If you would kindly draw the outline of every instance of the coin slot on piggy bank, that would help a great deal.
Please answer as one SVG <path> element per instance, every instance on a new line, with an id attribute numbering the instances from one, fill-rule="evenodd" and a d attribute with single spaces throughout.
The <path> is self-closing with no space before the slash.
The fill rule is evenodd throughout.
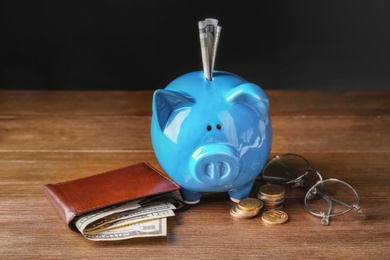
<path id="1" fill-rule="evenodd" d="M 175 79 L 164 88 L 156 90 L 153 97 L 151 128 L 151 137 L 154 151 L 159 163 L 166 173 L 177 183 L 181 186 L 181 194 L 185 202 L 190 204 L 197 203 L 205 192 L 228 192 L 232 200 L 236 202 L 248 197 L 255 180 L 260 173 L 268 158 L 271 149 L 272 137 L 271 123 L 268 111 L 269 101 L 263 90 L 258 86 L 232 73 L 221 71 L 213 71 L 211 66 L 209 69 L 187 73 Z M 222 31 L 220 28 L 207 31 Z M 213 60 L 206 64 L 214 64 Z M 211 69 L 211 74 L 205 74 Z M 216 54 L 212 52 L 214 59 Z M 201 35 L 201 44 L 203 39 Z"/>

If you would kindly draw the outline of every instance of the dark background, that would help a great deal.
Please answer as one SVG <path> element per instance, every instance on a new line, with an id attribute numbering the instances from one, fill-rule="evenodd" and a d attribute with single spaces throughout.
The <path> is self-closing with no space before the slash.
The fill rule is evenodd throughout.
<path id="1" fill-rule="evenodd" d="M 142 90 L 164 88 L 171 80 L 184 73 L 202 69 L 197 22 L 212 16 L 220 21 L 222 31 L 215 69 L 233 72 L 267 89 L 347 89 L 362 88 L 379 89 L 390 88 L 390 1 L 364 0 L 283 1 L 271 0 L 235 1 L 133 0 L 75 1 L 0 1 L 0 89 L 98 89 L 117 90 L 138 89 Z"/>

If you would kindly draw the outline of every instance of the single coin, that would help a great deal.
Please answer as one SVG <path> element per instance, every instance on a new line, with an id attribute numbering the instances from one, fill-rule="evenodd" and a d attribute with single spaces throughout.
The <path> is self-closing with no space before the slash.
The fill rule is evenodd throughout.
<path id="1" fill-rule="evenodd" d="M 288 215 L 284 211 L 278 210 L 268 210 L 270 211 L 265 211 L 262 215 L 262 220 L 268 224 L 280 224 L 285 223 L 288 219 Z"/>
<path id="2" fill-rule="evenodd" d="M 268 184 L 261 186 L 259 192 L 260 193 L 262 197 L 272 198 L 284 196 L 285 190 L 283 186 L 271 184 Z"/>
<path id="3" fill-rule="evenodd" d="M 261 200 L 254 198 L 245 198 L 247 199 L 239 200 L 241 201 L 237 204 L 237 208 L 244 211 L 258 211 L 263 207 L 263 203 Z"/>

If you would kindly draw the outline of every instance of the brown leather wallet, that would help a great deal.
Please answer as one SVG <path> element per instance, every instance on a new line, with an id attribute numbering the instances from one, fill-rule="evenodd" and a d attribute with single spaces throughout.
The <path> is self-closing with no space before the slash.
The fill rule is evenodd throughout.
<path id="1" fill-rule="evenodd" d="M 68 225 L 72 230 L 77 231 L 73 224 L 73 220 L 77 217 L 91 211 L 133 200 L 153 196 L 160 195 L 178 190 L 180 187 L 174 182 L 147 163 L 141 163 L 83 178 L 55 184 L 48 184 L 44 186 L 44 190 L 49 200 L 60 216 Z"/>

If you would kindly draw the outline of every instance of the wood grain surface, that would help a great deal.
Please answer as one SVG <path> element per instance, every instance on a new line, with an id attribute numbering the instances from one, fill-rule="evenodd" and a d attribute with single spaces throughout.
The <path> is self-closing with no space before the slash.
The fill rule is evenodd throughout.
<path id="1" fill-rule="evenodd" d="M 341 91 L 267 91 L 270 101 L 270 111 L 274 134 L 271 156 L 283 153 L 292 152 L 303 155 L 327 178 L 340 178 L 355 187 L 361 198 L 362 215 L 354 211 L 341 216 L 332 218 L 329 226 L 322 226 L 319 219 L 305 211 L 303 200 L 305 190 L 287 188 L 283 210 L 288 213 L 290 219 L 286 224 L 271 226 L 263 223 L 260 217 L 245 220 L 232 218 L 229 213 L 232 203 L 227 193 L 211 193 L 204 196 L 199 204 L 186 207 L 168 220 L 168 233 L 167 237 L 139 238 L 114 242 L 92 242 L 69 230 L 56 213 L 43 193 L 43 185 L 75 179 L 111 170 L 143 161 L 147 161 L 161 170 L 152 150 L 149 127 L 151 114 L 152 91 L 0 91 L 0 259 L 119 259 L 126 258 L 141 259 L 232 259 L 293 258 L 384 259 L 390 256 L 390 91 L 380 90 L 369 90 Z M 261 183 L 256 181 L 251 194 L 256 194 Z"/>

